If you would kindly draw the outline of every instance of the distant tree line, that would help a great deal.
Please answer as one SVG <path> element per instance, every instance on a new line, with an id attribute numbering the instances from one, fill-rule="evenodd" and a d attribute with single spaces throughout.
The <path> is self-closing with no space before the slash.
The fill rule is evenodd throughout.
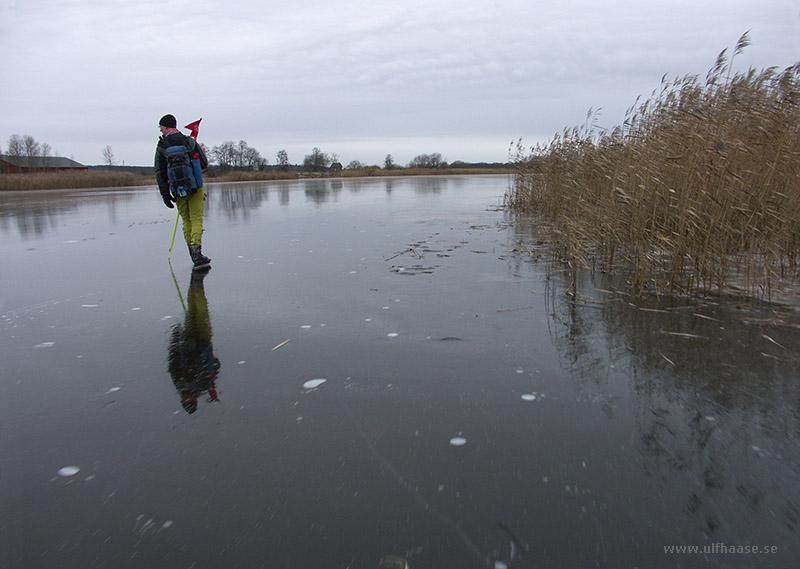
<path id="1" fill-rule="evenodd" d="M 336 166 L 340 162 L 336 154 L 329 155 L 323 152 L 318 147 L 314 147 L 311 154 L 305 156 L 303 163 L 303 169 L 307 171 L 316 172 L 327 170 Z M 448 168 L 449 165 L 439 152 L 430 154 L 422 154 L 418 155 L 408 163 L 406 167 L 410 169 L 416 168 L 437 169 Z M 355 159 L 348 163 L 346 168 L 350 170 L 362 170 L 370 168 L 378 168 L 378 166 L 370 166 Z M 396 164 L 391 154 L 387 154 L 384 160 L 383 168 L 388 170 L 395 169 L 402 169 L 402 167 Z M 464 161 L 458 164 L 469 167 Z"/>
<path id="2" fill-rule="evenodd" d="M 302 160 L 302 166 L 290 164 L 287 150 L 279 150 L 276 155 L 276 161 L 274 166 L 255 149 L 243 140 L 236 142 L 230 140 L 210 148 L 202 142 L 201 145 L 212 166 L 223 172 L 233 170 L 275 170 L 279 171 L 302 170 L 310 172 L 319 172 L 344 169 L 357 170 L 380 169 L 379 165 L 370 165 L 357 160 L 350 161 L 346 166 L 342 166 L 336 153 L 328 154 L 316 147 Z M 34 170 L 43 162 L 39 159 L 55 156 L 50 144 L 37 142 L 33 136 L 15 134 L 9 137 L 5 154 L 11 157 L 27 159 L 26 166 Z M 504 165 L 495 163 L 470 164 L 460 161 L 449 164 L 440 153 L 416 155 L 405 167 L 411 169 L 425 169 L 498 167 Z M 108 145 L 102 149 L 102 165 L 109 167 L 116 166 L 117 162 L 112 147 Z M 396 164 L 392 155 L 387 154 L 381 167 L 386 170 L 404 169 L 404 166 Z"/>
<path id="3" fill-rule="evenodd" d="M 244 170 L 268 170 L 288 171 L 291 167 L 287 151 L 282 149 L 276 153 L 276 165 L 269 168 L 269 162 L 261 156 L 257 150 L 249 146 L 246 141 L 242 140 L 237 143 L 229 140 L 218 146 L 214 146 L 210 151 L 204 146 L 207 155 L 214 165 L 218 166 L 222 171 L 235 169 Z M 324 152 L 318 147 L 314 147 L 310 154 L 306 155 L 302 162 L 302 170 L 310 172 L 320 172 L 342 168 L 337 153 L 329 154 Z M 406 168 L 442 169 L 450 166 L 440 153 L 419 154 L 407 164 Z M 376 165 L 369 165 L 357 160 L 352 160 L 345 167 L 350 170 L 362 170 L 370 168 L 380 168 Z M 387 154 L 383 163 L 383 169 L 401 169 L 404 167 L 396 164 L 391 154 Z M 460 167 L 470 167 L 466 162 L 457 162 Z"/>

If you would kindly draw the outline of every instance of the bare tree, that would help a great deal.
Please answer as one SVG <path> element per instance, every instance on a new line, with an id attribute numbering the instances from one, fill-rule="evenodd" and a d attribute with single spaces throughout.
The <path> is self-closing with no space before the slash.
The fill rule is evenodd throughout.
<path id="1" fill-rule="evenodd" d="M 321 151 L 318 147 L 314 147 L 311 154 L 305 156 L 303 164 L 304 164 L 304 169 L 314 172 L 326 171 L 331 163 L 331 158 L 326 154 Z"/>
<path id="2" fill-rule="evenodd" d="M 104 147 L 102 154 L 103 158 L 104 164 L 108 166 L 115 166 L 115 159 L 112 147 L 108 145 Z"/>
<path id="3" fill-rule="evenodd" d="M 40 167 L 40 145 L 33 136 L 25 135 L 23 138 L 23 149 L 27 162 L 27 166 L 30 170 Z"/>
<path id="4" fill-rule="evenodd" d="M 245 140 L 240 140 L 236 147 L 236 153 L 235 166 L 242 167 L 246 166 L 246 162 L 245 158 L 248 147 L 248 145 Z"/>
<path id="5" fill-rule="evenodd" d="M 8 143 L 7 154 L 13 157 L 20 157 L 24 155 L 24 145 L 22 137 L 18 134 L 14 134 L 9 137 Z"/>
<path id="6" fill-rule="evenodd" d="M 243 165 L 252 170 L 258 170 L 267 165 L 268 161 L 262 157 L 258 151 L 255 148 L 247 146 L 246 142 L 242 157 Z"/>
<path id="7" fill-rule="evenodd" d="M 286 150 L 279 150 L 276 155 L 278 168 L 281 171 L 288 171 L 289 163 L 288 154 Z"/>
<path id="8" fill-rule="evenodd" d="M 232 141 L 224 141 L 221 145 L 213 147 L 212 154 L 217 163 L 223 170 L 232 168 L 234 165 L 236 150 L 236 143 Z"/>
<path id="9" fill-rule="evenodd" d="M 384 160 L 384 169 L 393 169 L 397 168 L 397 167 L 391 154 L 387 154 Z"/>

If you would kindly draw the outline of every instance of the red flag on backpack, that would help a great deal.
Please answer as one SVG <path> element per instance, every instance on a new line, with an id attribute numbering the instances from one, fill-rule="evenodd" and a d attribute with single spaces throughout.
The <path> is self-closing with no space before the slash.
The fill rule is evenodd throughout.
<path id="1" fill-rule="evenodd" d="M 202 119 L 202 118 L 185 126 L 184 128 L 192 130 L 191 131 L 190 136 L 196 140 L 199 132 L 199 126 Z"/>

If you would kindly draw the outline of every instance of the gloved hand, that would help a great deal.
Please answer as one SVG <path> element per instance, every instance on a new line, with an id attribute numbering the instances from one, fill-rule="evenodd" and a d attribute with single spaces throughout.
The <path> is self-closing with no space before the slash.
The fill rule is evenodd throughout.
<path id="1" fill-rule="evenodd" d="M 164 202 L 165 205 L 169 208 L 174 208 L 173 199 L 171 195 L 167 194 L 166 195 L 162 194 L 162 198 Z"/>

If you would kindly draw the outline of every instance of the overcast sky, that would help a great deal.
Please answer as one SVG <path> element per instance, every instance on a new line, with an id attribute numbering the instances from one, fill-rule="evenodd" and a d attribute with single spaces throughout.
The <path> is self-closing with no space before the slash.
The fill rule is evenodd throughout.
<path id="1" fill-rule="evenodd" d="M 0 149 L 5 151 L 10 134 L 31 135 L 57 152 L 85 164 L 102 164 L 102 149 L 110 144 L 119 164 L 151 165 L 161 115 L 175 113 L 181 126 L 202 117 L 199 139 L 211 147 L 227 140 L 244 140 L 274 164 L 277 150 L 286 149 L 291 163 L 299 163 L 316 146 L 347 164 L 352 160 L 380 164 L 388 153 L 401 165 L 419 154 L 439 152 L 448 161 L 507 161 L 509 142 L 521 137 L 526 145 L 546 141 L 563 128 L 583 123 L 589 108 L 602 108 L 599 123 L 607 128 L 622 123 L 625 111 L 641 95 L 648 98 L 665 74 L 673 78 L 695 73 L 704 77 L 722 48 L 731 47 L 749 29 L 752 44 L 736 62 L 737 69 L 789 66 L 800 60 L 800 0 L 495 0 L 358 0 L 324 1 L 229 0 L 215 3 L 198 0 L 0 0 Z"/>

